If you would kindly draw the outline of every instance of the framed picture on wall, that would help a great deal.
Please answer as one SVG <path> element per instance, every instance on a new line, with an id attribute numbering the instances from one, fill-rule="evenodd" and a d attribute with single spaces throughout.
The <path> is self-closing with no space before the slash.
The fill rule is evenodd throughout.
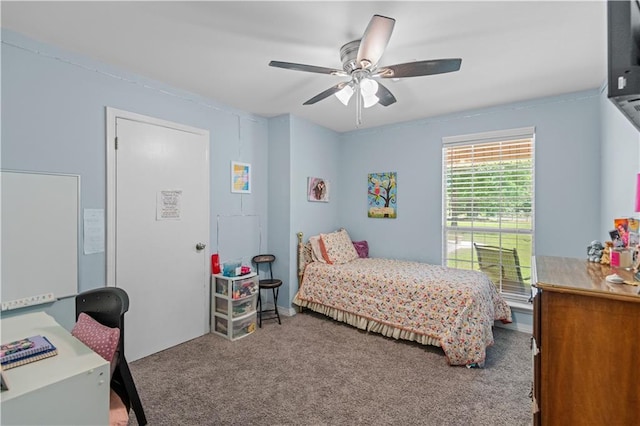
<path id="1" fill-rule="evenodd" d="M 244 163 L 232 161 L 231 164 L 231 193 L 251 193 L 251 165 L 247 163 Z"/>
<path id="2" fill-rule="evenodd" d="M 313 202 L 329 202 L 329 183 L 326 179 L 315 177 L 308 177 L 307 194 L 308 201 Z"/>
<path id="3" fill-rule="evenodd" d="M 368 218 L 380 218 L 395 219 L 397 216 L 397 172 L 384 172 L 382 173 L 370 173 L 368 176 L 368 185 L 367 189 L 368 203 Z"/>

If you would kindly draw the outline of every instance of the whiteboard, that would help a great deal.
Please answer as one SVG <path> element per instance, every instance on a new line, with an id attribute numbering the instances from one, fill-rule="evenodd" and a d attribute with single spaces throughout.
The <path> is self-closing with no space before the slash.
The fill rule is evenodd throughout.
<path id="1" fill-rule="evenodd" d="M 1 270 L 0 297 L 3 303 L 10 301 L 51 293 L 57 298 L 75 295 L 78 290 L 78 247 L 80 176 L 70 175 L 24 172 L 3 170 L 1 176 Z"/>

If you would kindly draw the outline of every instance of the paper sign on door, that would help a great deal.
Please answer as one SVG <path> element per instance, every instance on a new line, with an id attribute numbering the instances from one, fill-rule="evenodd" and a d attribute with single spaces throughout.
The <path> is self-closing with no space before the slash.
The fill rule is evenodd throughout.
<path id="1" fill-rule="evenodd" d="M 157 195 L 157 213 L 156 220 L 181 220 L 181 204 L 182 190 L 160 190 Z"/>

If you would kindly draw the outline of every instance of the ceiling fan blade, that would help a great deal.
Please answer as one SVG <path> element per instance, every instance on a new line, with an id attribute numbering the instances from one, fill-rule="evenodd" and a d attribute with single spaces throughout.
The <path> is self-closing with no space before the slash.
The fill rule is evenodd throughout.
<path id="1" fill-rule="evenodd" d="M 288 62 L 274 61 L 270 61 L 269 66 L 287 69 L 299 71 L 318 73 L 325 74 L 344 76 L 348 75 L 345 71 L 336 69 L 329 68 L 310 65 L 293 63 Z"/>
<path id="2" fill-rule="evenodd" d="M 349 82 L 342 82 L 324 91 L 305 102 L 303 105 L 310 105 L 322 100 L 336 93 L 344 88 Z"/>
<path id="3" fill-rule="evenodd" d="M 363 68 L 369 68 L 375 66 L 383 55 L 392 34 L 395 23 L 395 19 L 379 15 L 374 15 L 368 25 L 361 40 L 357 56 L 357 63 Z"/>
<path id="4" fill-rule="evenodd" d="M 427 60 L 387 66 L 380 68 L 376 74 L 378 76 L 382 78 L 399 78 L 429 75 L 459 71 L 462 60 L 461 58 L 450 59 Z"/>
<path id="5" fill-rule="evenodd" d="M 378 82 L 378 89 L 376 95 L 379 99 L 378 103 L 383 106 L 388 106 L 396 102 L 396 99 L 392 93 L 384 86 Z"/>

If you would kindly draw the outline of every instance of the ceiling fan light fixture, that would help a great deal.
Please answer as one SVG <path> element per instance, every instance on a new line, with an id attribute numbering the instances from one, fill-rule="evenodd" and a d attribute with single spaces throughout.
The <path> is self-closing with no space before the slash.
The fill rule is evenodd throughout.
<path id="1" fill-rule="evenodd" d="M 362 93 L 362 97 L 363 103 L 364 108 L 368 108 L 378 103 L 379 99 L 376 95 L 378 91 L 379 86 L 378 82 L 369 78 L 365 78 L 360 81 L 359 87 Z"/>
<path id="2" fill-rule="evenodd" d="M 360 87 L 364 96 L 374 95 L 377 93 L 378 89 L 378 82 L 369 78 L 363 78 L 360 82 Z"/>
<path id="3" fill-rule="evenodd" d="M 347 106 L 351 98 L 354 93 L 354 91 L 351 85 L 346 85 L 344 88 L 334 94 L 345 106 Z"/>
<path id="4" fill-rule="evenodd" d="M 363 104 L 364 108 L 368 108 L 378 103 L 379 99 L 375 94 L 371 95 L 368 95 L 363 93 L 362 100 L 363 98 Z"/>

